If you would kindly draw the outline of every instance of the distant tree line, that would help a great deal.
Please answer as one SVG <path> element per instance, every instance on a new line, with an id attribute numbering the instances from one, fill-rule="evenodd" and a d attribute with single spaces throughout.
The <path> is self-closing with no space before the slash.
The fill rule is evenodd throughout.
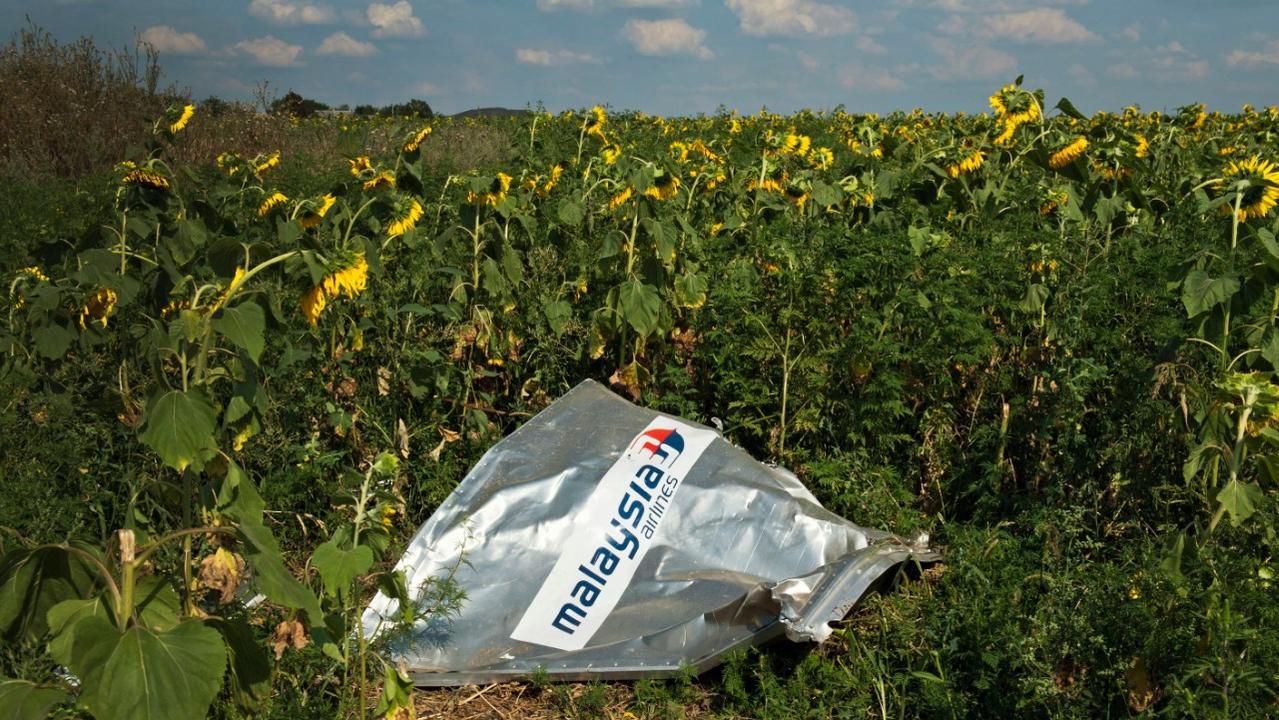
<path id="1" fill-rule="evenodd" d="M 358 105 L 353 108 L 345 104 L 332 107 L 322 102 L 305 97 L 291 90 L 283 96 L 270 101 L 268 108 L 272 114 L 303 118 L 310 117 L 327 112 L 351 113 L 357 116 L 366 117 L 378 116 L 389 117 L 414 116 L 428 119 L 435 116 L 428 102 L 416 98 L 403 103 L 393 104 L 379 107 L 371 105 Z M 203 112 L 211 116 L 217 116 L 232 107 L 233 103 L 213 95 L 204 100 L 201 106 Z"/>

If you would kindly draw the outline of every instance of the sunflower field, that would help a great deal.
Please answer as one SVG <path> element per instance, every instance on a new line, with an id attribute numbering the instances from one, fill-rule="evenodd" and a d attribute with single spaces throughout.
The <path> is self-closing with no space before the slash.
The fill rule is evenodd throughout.
<path id="1" fill-rule="evenodd" d="M 1096 113 L 1090 117 L 1017 81 L 994 92 L 984 114 L 806 112 L 668 118 L 602 109 L 497 119 L 324 119 L 342 152 L 303 161 L 269 146 L 225 151 L 209 162 L 181 161 L 184 137 L 211 120 L 181 101 L 151 123 L 147 144 L 78 185 L 15 179 L 1 232 L 0 417 L 0 704 L 24 718 L 406 718 L 447 705 L 445 716 L 482 717 L 475 690 L 416 692 L 393 660 L 349 631 L 375 590 L 405 598 L 405 624 L 468 612 L 448 575 L 412 601 L 392 565 L 409 538 L 488 447 L 585 377 L 598 379 L 635 402 L 711 425 L 757 457 L 791 467 L 829 509 L 864 525 L 931 534 L 945 562 L 902 571 L 889 590 L 863 601 L 827 645 L 744 650 L 709 675 L 615 686 L 532 683 L 506 695 L 508 716 L 643 717 L 1267 717 L 1279 713 L 1279 509 L 1279 110 Z M 497 147 L 471 168 L 443 161 L 439 143 L 479 135 Z"/>

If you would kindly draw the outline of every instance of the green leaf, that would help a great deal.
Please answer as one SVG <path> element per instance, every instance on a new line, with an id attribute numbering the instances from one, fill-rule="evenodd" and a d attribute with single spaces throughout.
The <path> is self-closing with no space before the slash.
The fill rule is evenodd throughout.
<path id="1" fill-rule="evenodd" d="M 1043 309 L 1049 295 L 1049 289 L 1044 285 L 1040 283 L 1031 283 L 1028 287 L 1025 297 L 1018 303 L 1018 307 L 1021 311 L 1029 313 L 1036 313 Z"/>
<path id="2" fill-rule="evenodd" d="M 264 347 L 265 314 L 261 306 L 252 301 L 245 301 L 233 307 L 224 307 L 212 322 L 213 328 L 235 345 L 245 350 L 253 361 L 257 363 Z"/>
<path id="3" fill-rule="evenodd" d="M 1069 99 L 1063 97 L 1058 102 L 1055 107 L 1066 115 L 1077 120 L 1085 121 L 1089 119 L 1079 111 Z"/>
<path id="4" fill-rule="evenodd" d="M 76 334 L 60 325 L 52 324 L 36 328 L 31 332 L 35 347 L 39 354 L 49 359 L 57 360 L 62 358 L 76 338 Z"/>
<path id="5" fill-rule="evenodd" d="M 0 635 L 11 640 L 35 640 L 48 631 L 47 615 L 51 608 L 66 600 L 79 600 L 91 596 L 96 588 L 96 577 L 81 559 L 59 547 L 43 547 L 33 551 L 19 550 L 0 558 Z"/>
<path id="6" fill-rule="evenodd" d="M 565 199 L 558 204 L 557 213 L 559 221 L 564 224 L 570 226 L 575 226 L 581 223 L 585 216 L 585 207 L 580 203 L 570 199 Z"/>
<path id="7" fill-rule="evenodd" d="M 82 691 L 77 702 L 99 720 L 175 720 L 204 718 L 221 684 L 227 661 L 225 645 L 219 633 L 197 620 L 186 620 L 170 631 L 155 631 L 135 626 L 121 633 L 108 621 L 95 617 L 80 620 L 70 669 L 82 682 Z"/>
<path id="8" fill-rule="evenodd" d="M 811 200 L 818 205 L 825 207 L 839 204 L 845 196 L 839 187 L 831 185 L 820 180 L 816 180 L 812 182 L 811 192 Z"/>
<path id="9" fill-rule="evenodd" d="M 1232 523 L 1237 527 L 1256 512 L 1257 506 L 1264 498 L 1264 491 L 1255 483 L 1244 483 L 1234 478 L 1219 490 L 1216 498 L 1221 508 L 1230 514 Z"/>
<path id="10" fill-rule="evenodd" d="M 265 648 L 257 641 L 252 628 L 243 620 L 229 620 L 221 618 L 208 618 L 205 623 L 220 633 L 229 653 L 230 686 L 232 697 L 238 707 L 251 717 L 259 716 L 264 702 L 269 698 L 271 683 L 271 663 Z"/>
<path id="11" fill-rule="evenodd" d="M 329 596 L 336 597 L 340 594 L 346 595 L 352 583 L 361 575 L 370 569 L 374 561 L 372 549 L 363 545 L 357 546 L 351 550 L 343 550 L 334 539 L 317 547 L 311 559 L 313 567 L 319 572 L 326 592 Z"/>
<path id="12" fill-rule="evenodd" d="M 1240 283 L 1236 278 L 1229 276 L 1213 279 L 1201 270 L 1193 270 L 1187 274 L 1183 283 L 1182 300 L 1189 317 L 1195 317 L 1217 306 L 1228 302 L 1240 290 Z"/>
<path id="13" fill-rule="evenodd" d="M 657 289 L 635 278 L 618 286 L 618 302 L 622 317 L 642 336 L 647 336 L 656 329 L 659 318 L 661 302 Z"/>
<path id="14" fill-rule="evenodd" d="M 70 696 L 66 691 L 59 688 L 42 687 L 28 681 L 0 678 L 0 708 L 4 709 L 6 716 L 18 720 L 43 720 L 52 708 L 70 700 Z"/>
<path id="15" fill-rule="evenodd" d="M 186 392 L 172 389 L 152 397 L 146 408 L 139 440 L 156 452 L 167 465 L 181 472 L 194 463 L 198 464 L 205 451 L 215 448 L 213 433 L 215 428 L 215 410 L 201 389 L 193 389 Z"/>
<path id="16" fill-rule="evenodd" d="M 1183 578 L 1181 570 L 1185 546 L 1186 537 L 1184 533 L 1178 533 L 1168 544 L 1159 565 L 1162 571 L 1174 582 L 1180 582 Z"/>
<path id="17" fill-rule="evenodd" d="M 695 274 L 685 274 L 675 278 L 674 284 L 675 294 L 675 302 L 682 307 L 691 309 L 699 308 L 705 304 L 709 287 L 709 283 L 703 276 Z"/>
<path id="18" fill-rule="evenodd" d="M 546 302 L 543 306 L 543 313 L 553 333 L 558 336 L 561 335 L 566 325 L 572 314 L 572 309 L 570 304 L 566 301 L 562 299 L 557 299 Z"/>
<path id="19" fill-rule="evenodd" d="M 76 629 L 80 621 L 86 618 L 93 617 L 108 621 L 113 619 L 112 610 L 100 597 L 86 600 L 75 599 L 63 601 L 52 607 L 46 615 L 51 638 L 48 647 L 49 655 L 62 665 L 70 665 L 74 657 L 73 652 L 76 639 Z"/>

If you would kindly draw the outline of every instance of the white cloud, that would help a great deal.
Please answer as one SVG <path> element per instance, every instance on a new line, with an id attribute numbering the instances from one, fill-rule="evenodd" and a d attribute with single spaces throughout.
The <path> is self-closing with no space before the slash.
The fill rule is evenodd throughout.
<path id="1" fill-rule="evenodd" d="M 810 35 L 825 36 L 851 33 L 856 27 L 856 16 L 848 8 L 832 4 L 819 3 L 814 0 L 725 0 L 725 5 L 738 16 L 741 29 L 748 34 L 760 36 L 767 35 Z"/>
<path id="2" fill-rule="evenodd" d="M 1017 62 L 1014 57 L 1000 50 L 982 45 L 977 45 L 958 48 L 946 41 L 935 41 L 933 45 L 934 49 L 942 59 L 941 63 L 929 67 L 927 72 L 935 78 L 942 81 L 983 80 L 1011 77 L 1016 73 Z"/>
<path id="3" fill-rule="evenodd" d="M 1128 51 L 1125 56 L 1127 61 L 1110 65 L 1105 72 L 1108 77 L 1120 79 L 1137 79 L 1169 83 L 1180 83 L 1193 80 L 1200 80 L 1208 76 L 1210 71 L 1210 64 L 1187 49 L 1176 40 L 1165 45 Z M 1279 52 L 1275 61 L 1279 62 Z"/>
<path id="4" fill-rule="evenodd" d="M 346 33 L 339 31 L 326 38 L 316 50 L 316 55 L 337 55 L 349 57 L 366 57 L 378 52 L 373 44 L 357 40 Z"/>
<path id="5" fill-rule="evenodd" d="M 334 21 L 334 12 L 326 6 L 312 4 L 301 0 L 252 0 L 249 6 L 249 14 L 264 19 L 276 24 L 288 25 L 301 24 L 324 24 Z"/>
<path id="6" fill-rule="evenodd" d="M 594 7 L 594 0 L 537 0 L 537 7 L 543 11 L 552 11 L 561 9 L 582 10 Z"/>
<path id="7" fill-rule="evenodd" d="M 1226 59 L 1227 64 L 1234 66 L 1242 65 L 1250 68 L 1266 64 L 1279 64 L 1279 40 L 1272 40 L 1261 50 L 1234 50 Z"/>
<path id="8" fill-rule="evenodd" d="M 374 28 L 371 35 L 378 38 L 387 37 L 417 37 L 425 34 L 425 29 L 420 19 L 415 16 L 413 8 L 408 0 L 400 0 L 393 4 L 373 3 L 368 6 L 367 13 L 367 19 Z"/>
<path id="9" fill-rule="evenodd" d="M 802 65 L 810 72 L 816 71 L 820 66 L 820 62 L 813 56 L 803 51 L 797 51 L 796 56 Z"/>
<path id="10" fill-rule="evenodd" d="M 960 15 L 952 15 L 938 26 L 938 31 L 955 35 L 971 35 L 984 40 L 998 39 L 1026 43 L 1053 44 L 1098 41 L 1098 36 L 1057 8 L 1038 8 L 1017 12 L 1000 13 L 981 16 L 973 22 Z"/>
<path id="11" fill-rule="evenodd" d="M 1120 33 L 1121 36 L 1133 42 L 1139 42 L 1142 36 L 1142 28 L 1140 24 L 1133 24 L 1124 28 Z"/>
<path id="12" fill-rule="evenodd" d="M 672 8 L 690 5 L 695 0 L 615 0 L 615 4 L 622 7 L 641 8 Z"/>
<path id="13" fill-rule="evenodd" d="M 588 53 L 578 53 L 563 49 L 554 51 L 521 48 L 516 50 L 516 58 L 518 63 L 543 66 L 564 65 L 582 63 L 590 64 L 600 62 Z"/>
<path id="14" fill-rule="evenodd" d="M 427 82 L 422 82 L 406 88 L 411 96 L 434 96 L 446 94 L 446 91 L 433 83 Z"/>
<path id="15" fill-rule="evenodd" d="M 230 47 L 232 52 L 248 54 L 260 64 L 268 66 L 281 67 L 297 65 L 303 47 L 296 45 L 292 45 L 271 35 L 260 38 L 242 41 Z"/>
<path id="16" fill-rule="evenodd" d="M 851 65 L 840 69 L 838 76 L 839 82 L 845 89 L 852 89 L 874 91 L 884 91 L 900 89 L 904 86 L 903 81 L 886 70 L 871 68 L 859 65 Z"/>
<path id="17" fill-rule="evenodd" d="M 1106 76 L 1118 79 L 1131 79 L 1136 78 L 1139 74 L 1135 66 L 1130 63 L 1117 63 L 1109 66 L 1106 70 Z"/>
<path id="18" fill-rule="evenodd" d="M 1067 70 L 1067 76 L 1072 79 L 1075 83 L 1083 87 L 1093 87 L 1096 83 L 1096 76 L 1087 68 L 1078 62 L 1070 66 Z"/>
<path id="19" fill-rule="evenodd" d="M 141 35 L 141 39 L 154 47 L 156 51 L 184 55 L 201 54 L 206 52 L 207 48 L 203 40 L 197 35 L 191 32 L 182 33 L 169 26 L 154 26 L 146 29 Z"/>
<path id="20" fill-rule="evenodd" d="M 650 21 L 632 19 L 622 28 L 622 34 L 640 54 L 656 56 L 677 55 L 692 55 L 701 59 L 710 59 L 714 55 L 703 43 L 707 32 L 691 26 L 681 19 L 669 19 Z"/>
<path id="21" fill-rule="evenodd" d="M 872 55 L 883 55 L 889 52 L 887 48 L 869 36 L 861 36 L 856 39 L 854 46 L 860 51 Z"/>

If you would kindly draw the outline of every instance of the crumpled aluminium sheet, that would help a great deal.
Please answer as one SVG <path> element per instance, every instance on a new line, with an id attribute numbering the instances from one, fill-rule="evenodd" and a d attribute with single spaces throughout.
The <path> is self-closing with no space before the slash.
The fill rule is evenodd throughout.
<path id="1" fill-rule="evenodd" d="M 627 679 L 672 675 L 689 665 L 699 672 L 715 665 L 726 652 L 785 634 L 794 641 L 823 641 L 874 581 L 901 562 L 939 560 L 924 536 L 911 540 L 860 527 L 824 509 L 791 472 L 759 463 L 708 428 L 632 405 L 593 381 L 585 381 L 491 448 L 414 537 L 400 562 L 411 591 L 429 578 L 444 576 L 465 557 L 454 578 L 468 596 L 457 619 L 419 624 L 409 641 L 394 647 L 421 686 L 441 686 L 484 683 L 525 677 L 543 669 L 551 678 L 564 680 Z M 379 593 L 362 616 L 364 633 L 374 637 L 394 615 L 395 601 Z"/>

